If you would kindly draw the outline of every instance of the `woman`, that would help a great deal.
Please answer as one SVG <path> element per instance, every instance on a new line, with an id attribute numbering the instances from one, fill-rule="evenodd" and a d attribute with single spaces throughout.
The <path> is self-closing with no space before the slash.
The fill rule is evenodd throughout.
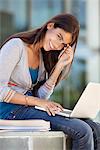
<path id="1" fill-rule="evenodd" d="M 81 150 L 94 150 L 93 135 L 92 130 L 89 125 L 85 122 L 79 119 L 71 119 L 62 117 L 56 114 L 63 109 L 61 105 L 49 100 L 51 94 L 52 94 L 55 87 L 59 82 L 67 76 L 71 66 L 73 59 L 78 37 L 79 31 L 79 24 L 75 17 L 69 14 L 61 14 L 54 17 L 41 27 L 35 30 L 17 34 L 12 36 L 5 41 L 1 47 L 0 60 L 0 101 L 1 99 L 0 105 L 1 109 L 0 110 L 0 119 L 10 119 L 15 120 L 20 119 L 43 119 L 47 121 L 50 121 L 52 130 L 59 130 L 70 136 L 73 140 L 72 149 L 76 150 L 80 149 Z M 46 112 L 39 110 L 35 109 L 34 106 L 39 106 L 45 108 Z"/>

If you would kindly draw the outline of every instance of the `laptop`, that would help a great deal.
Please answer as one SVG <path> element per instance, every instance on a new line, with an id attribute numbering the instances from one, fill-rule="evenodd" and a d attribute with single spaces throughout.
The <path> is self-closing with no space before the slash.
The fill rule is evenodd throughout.
<path id="1" fill-rule="evenodd" d="M 66 117 L 75 118 L 87 118 L 94 119 L 98 113 L 100 109 L 100 84 L 98 83 L 96 83 L 90 82 L 86 87 L 79 99 L 73 110 L 66 109 L 62 109 L 64 110 L 56 114 Z M 43 108 L 36 106 L 34 107 L 37 109 L 44 110 L 45 112 L 44 108 Z"/>

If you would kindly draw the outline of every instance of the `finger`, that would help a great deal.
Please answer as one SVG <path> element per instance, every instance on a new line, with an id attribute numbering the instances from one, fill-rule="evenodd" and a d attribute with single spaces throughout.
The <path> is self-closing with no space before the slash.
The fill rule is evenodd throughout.
<path id="1" fill-rule="evenodd" d="M 68 59 L 68 60 L 64 62 L 65 64 L 66 65 L 70 64 L 72 61 L 72 59 Z"/>
<path id="2" fill-rule="evenodd" d="M 71 46 L 68 46 L 65 51 L 70 50 L 72 50 L 73 51 Z"/>
<path id="3" fill-rule="evenodd" d="M 63 107 L 59 104 L 57 102 L 57 107 L 61 109 L 62 111 L 63 109 Z"/>
<path id="4" fill-rule="evenodd" d="M 55 104 L 58 110 L 59 107 L 62 111 L 63 108 L 60 104 L 55 102 L 54 104 Z"/>
<path id="5" fill-rule="evenodd" d="M 50 106 L 53 110 L 57 110 L 57 105 L 54 103 L 53 102 Z"/>
<path id="6" fill-rule="evenodd" d="M 73 49 L 69 48 L 64 52 L 68 54 L 69 52 L 69 54 L 74 52 L 71 50 Z"/>
<path id="7" fill-rule="evenodd" d="M 65 54 L 70 57 L 73 57 L 73 52 L 71 51 L 66 51 Z"/>
<path id="8" fill-rule="evenodd" d="M 62 50 L 62 51 L 58 57 L 58 59 L 62 56 L 65 50 Z"/>
<path id="9" fill-rule="evenodd" d="M 64 51 L 63 49 L 58 57 L 58 59 L 66 52 L 68 48 L 66 47 L 64 47 Z M 69 43 L 68 46 L 69 48 Z"/>
<path id="10" fill-rule="evenodd" d="M 60 113 L 58 112 L 64 111 L 59 108 L 55 111 L 55 114 Z"/>
<path id="11" fill-rule="evenodd" d="M 51 113 L 54 117 L 56 113 L 54 112 L 57 112 L 51 109 L 50 110 Z"/>
<path id="12" fill-rule="evenodd" d="M 67 48 L 69 45 L 70 44 L 67 44 Z"/>
<path id="13" fill-rule="evenodd" d="M 71 46 L 67 47 L 72 49 L 72 47 Z"/>
<path id="14" fill-rule="evenodd" d="M 45 109 L 49 116 L 51 116 L 51 113 L 47 107 L 45 108 L 47 109 Z"/>
<path id="15" fill-rule="evenodd" d="M 52 107 L 49 109 L 55 112 L 58 108 L 57 106 L 56 106 Z"/>
<path id="16" fill-rule="evenodd" d="M 49 106 L 48 108 L 50 112 L 54 117 L 55 115 L 55 110 L 51 107 Z"/>

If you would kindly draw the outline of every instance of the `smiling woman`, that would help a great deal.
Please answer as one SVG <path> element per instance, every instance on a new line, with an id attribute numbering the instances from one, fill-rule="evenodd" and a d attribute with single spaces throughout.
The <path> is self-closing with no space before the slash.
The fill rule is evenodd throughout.
<path id="1" fill-rule="evenodd" d="M 79 30 L 79 24 L 76 18 L 70 14 L 59 14 L 51 19 L 41 27 L 35 30 L 27 31 L 28 32 L 19 33 L 10 37 L 3 43 L 1 47 L 0 58 L 0 101 L 1 99 L 0 106 L 0 119 L 10 119 L 15 120 L 20 119 L 43 119 L 47 121 L 50 121 L 52 130 L 59 130 L 70 136 L 73 140 L 72 149 L 89 150 L 94 150 L 93 137 L 93 133 L 91 127 L 86 122 L 81 120 L 82 119 L 77 119 L 65 118 L 56 114 L 58 112 L 63 110 L 63 107 L 59 104 L 55 102 L 49 100 L 50 97 L 58 83 L 63 79 L 67 77 L 73 60 L 78 38 Z M 34 106 L 38 106 L 43 107 L 46 111 L 37 110 Z"/>
<path id="2" fill-rule="evenodd" d="M 63 47 L 67 47 L 67 44 L 70 44 L 72 40 L 72 34 L 68 32 L 67 32 L 62 29 L 58 27 L 59 28 L 54 28 L 54 23 L 48 23 L 47 28 L 48 29 L 46 33 L 44 41 L 43 46 L 46 51 L 53 50 L 60 50 L 65 48 Z"/>

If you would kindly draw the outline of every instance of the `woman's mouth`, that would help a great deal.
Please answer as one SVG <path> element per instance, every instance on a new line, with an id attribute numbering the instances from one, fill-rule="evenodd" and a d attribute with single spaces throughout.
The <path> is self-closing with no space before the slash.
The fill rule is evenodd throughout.
<path id="1" fill-rule="evenodd" d="M 54 50 L 55 48 L 51 41 L 49 42 L 50 48 L 50 49 Z"/>

